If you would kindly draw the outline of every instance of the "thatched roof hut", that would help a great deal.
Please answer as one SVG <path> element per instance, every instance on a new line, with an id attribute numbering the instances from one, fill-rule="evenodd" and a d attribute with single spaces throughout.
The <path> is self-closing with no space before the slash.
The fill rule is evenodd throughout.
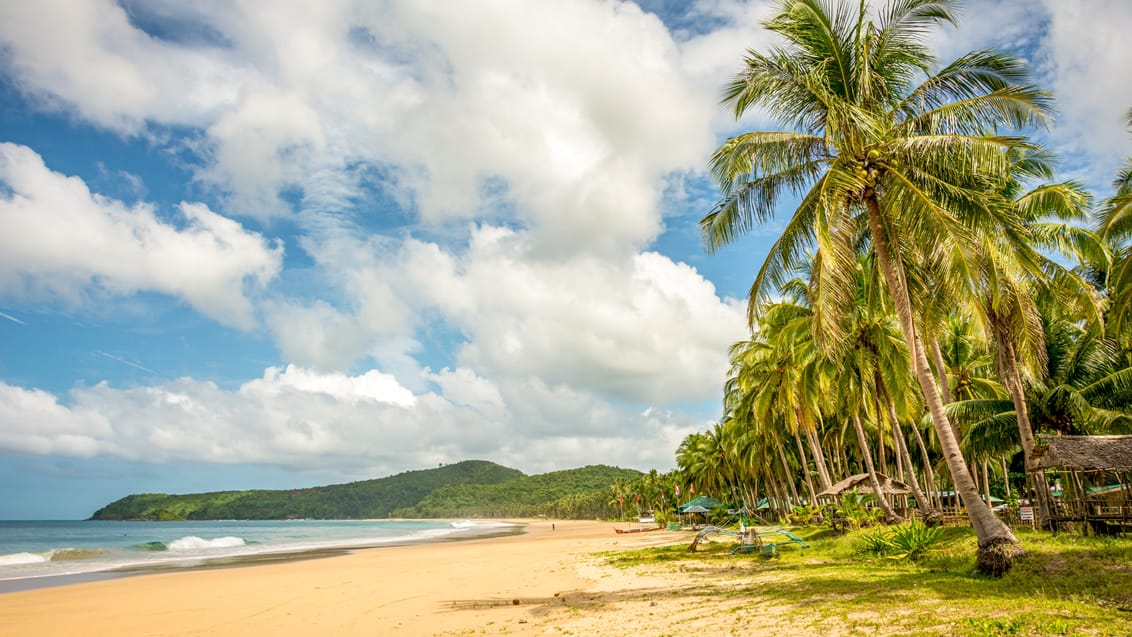
<path id="1" fill-rule="evenodd" d="M 872 494 L 873 490 L 867 473 L 856 474 L 838 482 L 820 493 L 816 497 L 836 497 L 848 493 L 855 493 Z M 893 479 L 881 473 L 876 473 L 883 495 L 912 495 L 912 489 L 906 484 L 898 480 Z"/>
<path id="2" fill-rule="evenodd" d="M 1082 523 L 1081 528 L 1101 533 L 1124 533 L 1132 529 L 1132 435 L 1082 436 L 1040 435 L 1036 442 L 1031 470 L 1040 478 L 1037 483 L 1046 489 L 1046 470 L 1059 474 L 1058 487 L 1064 482 L 1061 497 L 1057 499 L 1051 519 L 1053 523 Z"/>
<path id="3" fill-rule="evenodd" d="M 1081 436 L 1077 435 L 1039 435 L 1033 456 L 1034 470 L 1059 469 L 1076 472 L 1107 471 L 1132 471 L 1132 435 Z"/>

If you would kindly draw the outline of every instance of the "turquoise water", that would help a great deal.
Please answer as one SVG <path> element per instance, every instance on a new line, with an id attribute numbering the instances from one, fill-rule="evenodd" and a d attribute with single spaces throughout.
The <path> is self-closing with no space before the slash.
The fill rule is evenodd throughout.
<path id="1" fill-rule="evenodd" d="M 109 522 L 105 521 L 0 521 L 0 590 L 13 590 L 26 587 L 19 581 L 53 577 L 65 579 L 87 575 L 201 566 L 216 562 L 231 563 L 355 548 L 458 539 L 518 530 L 515 525 L 491 521 L 354 521 L 295 520 L 288 521 Z"/>

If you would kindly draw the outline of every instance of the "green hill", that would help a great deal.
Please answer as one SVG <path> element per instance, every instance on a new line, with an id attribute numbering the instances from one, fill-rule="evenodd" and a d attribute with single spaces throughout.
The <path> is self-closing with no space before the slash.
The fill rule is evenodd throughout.
<path id="1" fill-rule="evenodd" d="M 617 478 L 630 483 L 644 475 L 637 471 L 606 466 L 593 466 L 532 476 L 491 462 L 470 460 L 438 468 L 407 472 L 384 478 L 304 489 L 231 491 L 179 495 L 159 494 L 133 494 L 95 511 L 90 520 L 199 520 L 222 519 L 351 519 L 395 517 L 529 517 L 544 515 L 565 518 L 593 518 L 614 515 L 609 488 Z"/>
<path id="2" fill-rule="evenodd" d="M 491 485 L 474 485 L 462 484 L 446 486 L 435 490 L 413 507 L 395 511 L 397 516 L 436 518 L 480 516 L 489 517 L 529 517 L 544 515 L 566 518 L 592 518 L 612 515 L 610 487 L 617 478 L 630 483 L 644 475 L 638 471 L 601 465 L 580 468 L 524 477 Z"/>
<path id="3" fill-rule="evenodd" d="M 388 517 L 393 510 L 412 506 L 438 488 L 454 485 L 490 485 L 525 477 L 520 471 L 489 462 L 470 460 L 438 468 L 406 472 L 389 477 L 344 484 L 293 490 L 230 491 L 181 495 L 155 494 L 137 494 L 128 496 L 99 509 L 90 517 L 94 520 L 195 520 L 218 519 L 351 519 Z"/>

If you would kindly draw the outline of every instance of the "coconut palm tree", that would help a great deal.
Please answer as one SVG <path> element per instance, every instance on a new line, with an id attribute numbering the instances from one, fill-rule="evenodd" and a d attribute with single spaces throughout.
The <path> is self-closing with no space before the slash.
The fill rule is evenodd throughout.
<path id="1" fill-rule="evenodd" d="M 1132 156 L 1125 161 L 1113 183 L 1114 194 L 1103 202 L 1098 212 L 1098 223 L 1099 231 L 1113 249 L 1113 264 L 1107 272 L 1110 307 L 1108 314 L 1112 331 L 1122 335 L 1126 349 L 1132 339 L 1132 288 L 1132 240 L 1132 197 Z M 1125 114 L 1125 122 L 1132 130 L 1132 108 Z"/>
<path id="2" fill-rule="evenodd" d="M 1041 306 L 1046 352 L 1045 363 L 1025 386 L 1027 409 L 1035 432 L 1081 435 L 1132 433 L 1132 367 L 1127 366 L 1117 354 L 1115 343 L 1103 337 L 1097 324 L 1081 326 L 1074 317 L 1061 315 L 1055 302 L 1045 299 Z M 995 397 L 958 401 L 948 408 L 955 418 L 968 424 L 965 445 L 981 455 L 1003 455 L 1019 449 L 1017 411 L 1008 394 Z"/>
<path id="3" fill-rule="evenodd" d="M 1021 550 L 1016 538 L 979 497 L 946 414 L 918 332 L 905 264 L 929 254 L 947 260 L 951 289 L 960 289 L 972 275 L 967 264 L 981 234 L 1017 232 L 1017 224 L 999 204 L 995 188 L 1010 174 L 1009 149 L 1028 146 L 1023 137 L 985 134 L 990 130 L 1024 128 L 1044 123 L 1048 109 L 1048 96 L 1032 85 L 1020 60 L 991 50 L 966 54 L 933 74 L 927 71 L 936 62 L 924 42 L 927 31 L 940 23 L 954 23 L 953 0 L 892 0 L 873 14 L 864 0 L 857 8 L 818 0 L 786 0 L 765 26 L 787 42 L 765 53 L 748 51 L 744 70 L 725 88 L 723 99 L 739 116 L 760 105 L 790 131 L 745 133 L 726 140 L 713 155 L 710 169 L 724 196 L 700 223 L 709 249 L 718 248 L 773 215 L 782 195 L 792 193 L 801 199 L 753 283 L 748 313 L 753 322 L 760 301 L 803 260 L 805 250 L 813 245 L 824 264 L 814 283 L 815 337 L 819 343 L 837 342 L 844 332 L 844 309 L 852 303 L 846 282 L 856 265 L 855 242 L 860 226 L 865 226 L 911 354 L 912 369 L 922 392 L 954 482 L 979 540 L 978 565 L 983 572 L 1003 574 Z"/>
<path id="4" fill-rule="evenodd" d="M 1005 203 L 1022 225 L 1027 242 L 1003 244 L 997 237 L 982 237 L 974 268 L 978 274 L 973 305 L 995 347 L 995 361 L 999 377 L 1012 399 L 1026 474 L 1038 481 L 1032 487 L 1037 495 L 1039 518 L 1044 523 L 1050 512 L 1049 490 L 1042 474 L 1032 473 L 1034 438 L 1026 401 L 1021 367 L 1040 367 L 1045 352 L 1041 319 L 1035 300 L 1040 289 L 1057 289 L 1057 299 L 1077 310 L 1074 314 L 1095 324 L 1101 321 L 1100 298 L 1090 284 L 1077 274 L 1042 254 L 1037 248 L 1058 252 L 1080 263 L 1108 263 L 1109 256 L 1102 239 L 1088 230 L 1065 223 L 1086 220 L 1090 196 L 1077 182 L 1045 183 L 1021 194 L 1022 182 L 1027 177 L 1051 178 L 1052 172 L 1048 159 L 1041 154 L 1014 153 L 1014 172 L 1003 188 Z"/>

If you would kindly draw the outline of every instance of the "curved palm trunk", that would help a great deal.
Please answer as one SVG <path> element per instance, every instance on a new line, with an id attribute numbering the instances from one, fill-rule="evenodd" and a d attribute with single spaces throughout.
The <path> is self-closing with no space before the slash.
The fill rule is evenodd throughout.
<path id="1" fill-rule="evenodd" d="M 892 255 L 883 226 L 876 194 L 869 192 L 865 198 L 870 232 L 878 260 L 897 311 L 903 333 L 912 356 L 912 367 L 925 399 L 956 489 L 967 511 L 978 540 L 977 562 L 979 571 L 998 576 L 1009 570 L 1015 558 L 1023 554 L 1020 544 L 1007 525 L 999 520 L 980 498 L 943 405 L 935 380 L 932 376 L 921 340 L 915 329 L 910 299 Z"/>
<path id="2" fill-rule="evenodd" d="M 811 454 L 814 458 L 823 492 L 832 486 L 832 482 L 827 462 L 815 429 L 806 427 L 805 431 L 808 443 L 811 449 Z"/>
<path id="3" fill-rule="evenodd" d="M 951 393 L 947 375 L 947 369 L 945 361 L 942 354 L 938 339 L 931 339 L 931 345 L 932 353 L 935 365 L 935 370 L 938 377 L 939 385 L 942 398 L 946 405 L 954 401 Z"/>
<path id="4" fill-rule="evenodd" d="M 804 480 L 810 497 L 809 506 L 815 506 L 817 501 L 817 494 L 814 487 L 812 478 L 808 468 L 808 461 L 798 430 L 792 432 L 797 447 L 802 468 Z"/>
<path id="5" fill-rule="evenodd" d="M 938 490 L 932 466 L 930 454 L 921 433 L 917 427 L 913 425 L 911 429 L 916 439 L 924 463 L 925 479 L 930 493 L 929 498 L 934 509 L 939 510 L 936 506 L 939 500 L 938 495 Z"/>
<path id="6" fill-rule="evenodd" d="M 779 437 L 772 428 L 771 432 L 783 469 L 783 473 L 782 477 L 789 489 L 789 494 L 793 500 L 789 505 L 788 509 L 795 504 L 800 504 L 800 499 L 791 474 L 784 448 Z"/>
<path id="7" fill-rule="evenodd" d="M 997 359 L 1000 375 L 1003 379 L 1011 396 L 1015 410 L 1024 460 L 1027 483 L 1032 484 L 1034 489 L 1039 511 L 1039 524 L 1044 526 L 1048 523 L 1051 513 L 1050 492 L 1044 471 L 1035 471 L 1032 461 L 1035 442 L 1020 374 L 1016 362 L 1016 353 L 1011 340 L 1005 333 L 1005 328 L 996 322 L 994 326 L 994 332 L 998 353 Z"/>
<path id="8" fill-rule="evenodd" d="M 891 398 L 887 393 L 878 370 L 876 374 L 876 380 L 878 391 L 885 405 L 888 417 L 891 422 L 898 454 L 903 463 L 907 467 L 909 484 L 913 491 L 913 495 L 925 523 L 932 526 L 939 524 L 942 520 L 942 515 L 939 511 L 935 510 L 921 488 L 909 450 Z"/>
<path id="9" fill-rule="evenodd" d="M 903 519 L 898 515 L 888 502 L 880 486 L 874 466 L 871 454 L 859 415 L 855 413 L 851 416 L 855 432 L 858 439 L 860 449 L 872 489 L 879 505 L 884 512 L 887 520 L 891 523 L 899 522 Z"/>

